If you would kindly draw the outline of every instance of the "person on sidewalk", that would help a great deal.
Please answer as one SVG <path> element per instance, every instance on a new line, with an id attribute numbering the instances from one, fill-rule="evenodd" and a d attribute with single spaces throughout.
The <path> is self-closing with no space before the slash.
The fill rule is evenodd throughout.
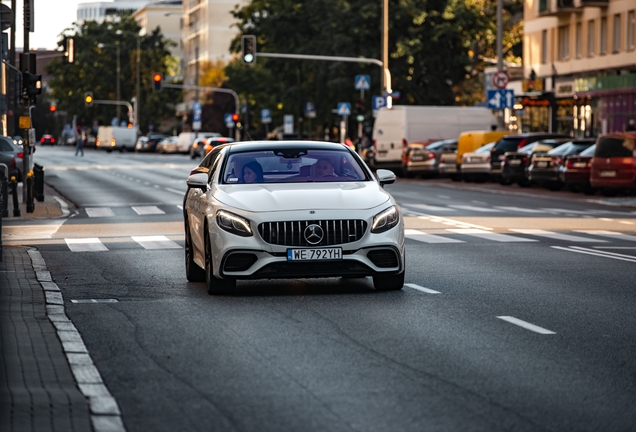
<path id="1" fill-rule="evenodd" d="M 76 149 L 75 156 L 77 156 L 80 151 L 83 158 L 84 154 L 83 146 L 85 139 L 86 141 L 86 136 L 83 132 L 81 135 L 79 135 L 76 141 Z"/>

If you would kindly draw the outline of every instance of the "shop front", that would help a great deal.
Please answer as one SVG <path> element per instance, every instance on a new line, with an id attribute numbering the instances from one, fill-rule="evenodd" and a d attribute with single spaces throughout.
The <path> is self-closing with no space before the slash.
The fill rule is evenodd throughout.
<path id="1" fill-rule="evenodd" d="M 585 136 L 592 136 L 603 133 L 622 132 L 628 130 L 630 120 L 636 120 L 636 74 L 617 75 L 597 77 L 581 78 L 575 80 L 575 89 L 577 101 L 576 105 L 577 109 L 575 116 L 578 120 L 577 131 Z"/>

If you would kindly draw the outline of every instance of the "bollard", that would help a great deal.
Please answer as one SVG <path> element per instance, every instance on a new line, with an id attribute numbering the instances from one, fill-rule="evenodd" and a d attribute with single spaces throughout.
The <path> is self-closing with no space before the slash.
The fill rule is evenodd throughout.
<path id="1" fill-rule="evenodd" d="M 34 198 L 33 185 L 34 181 L 33 176 L 33 171 L 28 171 L 27 176 L 26 182 L 23 187 L 26 187 L 26 213 L 34 213 Z"/>
<path id="2" fill-rule="evenodd" d="M 36 200 L 40 202 L 44 202 L 44 171 L 43 166 L 38 164 L 34 164 L 34 195 Z"/>
<path id="3" fill-rule="evenodd" d="M 13 216 L 16 217 L 20 217 L 21 215 L 21 211 L 19 205 L 16 176 L 12 176 L 11 179 L 10 184 L 11 188 L 11 192 L 13 196 Z"/>

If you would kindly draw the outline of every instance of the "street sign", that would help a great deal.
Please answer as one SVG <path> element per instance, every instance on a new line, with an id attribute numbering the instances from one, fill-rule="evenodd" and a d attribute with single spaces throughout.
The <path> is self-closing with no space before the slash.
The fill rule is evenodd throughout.
<path id="1" fill-rule="evenodd" d="M 19 128 L 22 129 L 27 129 L 31 128 L 31 121 L 30 117 L 26 116 L 20 116 L 19 119 Z"/>
<path id="2" fill-rule="evenodd" d="M 501 70 L 494 73 L 492 78 L 492 82 L 495 87 L 499 89 L 505 89 L 510 80 L 510 78 L 507 72 L 508 71 Z"/>
<path id="3" fill-rule="evenodd" d="M 0 4 L 0 30 L 4 32 L 6 30 L 10 28 L 13 21 L 13 11 L 8 6 L 4 4 Z"/>
<path id="4" fill-rule="evenodd" d="M 261 113 L 261 121 L 263 124 L 267 124 L 271 123 L 272 119 L 271 117 L 271 113 L 269 109 L 262 109 L 260 113 Z"/>
<path id="5" fill-rule="evenodd" d="M 492 89 L 487 91 L 487 98 L 488 108 L 494 110 L 512 109 L 514 105 L 514 91 L 510 89 Z"/>
<path id="6" fill-rule="evenodd" d="M 226 127 L 231 128 L 232 128 L 236 125 L 235 124 L 232 118 L 233 114 L 231 113 L 225 113 L 224 116 L 224 120 Z"/>
<path id="7" fill-rule="evenodd" d="M 393 92 L 389 95 L 394 99 L 399 99 L 401 95 L 402 94 L 398 91 L 391 91 Z"/>
<path id="8" fill-rule="evenodd" d="M 373 96 L 372 100 L 372 104 L 373 112 L 374 117 L 377 116 L 377 112 L 382 108 L 387 106 L 386 97 L 382 96 Z"/>
<path id="9" fill-rule="evenodd" d="M 202 109 L 202 104 L 199 102 L 194 102 L 193 105 L 193 120 L 192 129 L 196 131 L 200 130 L 202 125 L 201 123 Z"/>
<path id="10" fill-rule="evenodd" d="M 284 115 L 284 131 L 282 131 L 286 134 L 293 134 L 294 130 L 294 116 L 292 115 Z"/>
<path id="11" fill-rule="evenodd" d="M 306 119 L 307 118 L 315 118 L 316 116 L 316 110 L 314 105 L 313 102 L 306 102 L 305 104 L 305 108 L 304 110 Z"/>
<path id="12" fill-rule="evenodd" d="M 368 75 L 357 75 L 354 82 L 356 91 L 357 90 L 370 90 L 370 76 Z"/>
<path id="13" fill-rule="evenodd" d="M 351 107 L 350 103 L 344 102 L 340 102 L 339 104 L 338 102 L 337 114 L 343 116 L 349 116 L 351 113 Z"/>

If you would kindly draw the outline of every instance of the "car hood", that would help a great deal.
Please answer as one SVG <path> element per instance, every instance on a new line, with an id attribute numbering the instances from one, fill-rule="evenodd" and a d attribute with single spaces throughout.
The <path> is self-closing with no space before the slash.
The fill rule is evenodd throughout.
<path id="1" fill-rule="evenodd" d="M 340 182 L 289 184 L 217 185 L 214 195 L 217 200 L 224 204 L 240 209 L 255 212 L 283 211 L 296 210 L 321 210 L 346 209 L 357 210 L 374 208 L 389 200 L 390 196 L 377 182 Z"/>

